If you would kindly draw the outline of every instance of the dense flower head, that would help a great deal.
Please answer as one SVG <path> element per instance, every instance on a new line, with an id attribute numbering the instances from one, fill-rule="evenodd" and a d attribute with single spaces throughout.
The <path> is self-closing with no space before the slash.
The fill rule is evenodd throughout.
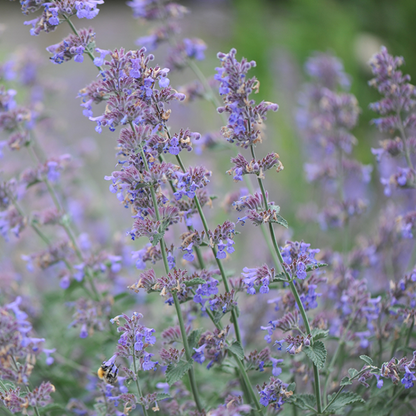
<path id="1" fill-rule="evenodd" d="M 368 374 L 366 378 L 370 378 L 372 375 L 377 378 L 377 387 L 380 388 L 383 386 L 383 379 L 389 378 L 395 386 L 400 382 L 404 386 L 405 390 L 414 386 L 414 382 L 416 378 L 414 371 L 413 371 L 416 367 L 416 351 L 414 351 L 412 359 L 410 360 L 405 356 L 399 360 L 394 357 L 389 361 L 382 364 L 380 370 L 379 374 Z M 363 380 L 359 381 L 367 387 L 369 385 Z"/>
<path id="2" fill-rule="evenodd" d="M 135 18 L 142 18 L 148 20 L 161 19 L 161 8 L 165 17 L 173 17 L 178 18 L 183 17 L 187 12 L 188 14 L 188 9 L 182 5 L 165 0 L 162 1 L 158 0 L 132 0 L 127 2 L 127 5 L 133 9 L 133 14 Z"/>
<path id="3" fill-rule="evenodd" d="M 400 130 L 400 117 L 397 113 L 403 111 L 408 112 L 412 110 L 416 103 L 415 99 L 416 91 L 414 86 L 408 82 L 410 81 L 410 75 L 404 75 L 398 68 L 404 64 L 404 59 L 401 57 L 394 57 L 388 53 L 387 48 L 383 46 L 379 53 L 375 54 L 370 62 L 373 74 L 376 77 L 369 81 L 369 85 L 375 87 L 384 97 L 383 99 L 370 105 L 371 109 L 377 112 L 384 117 L 372 121 L 381 131 Z M 414 115 L 409 115 L 403 122 L 405 127 L 409 124 L 414 125 Z"/>
<path id="4" fill-rule="evenodd" d="M 286 348 L 287 352 L 292 355 L 300 353 L 304 347 L 309 347 L 311 344 L 310 337 L 311 339 L 311 334 L 308 334 L 306 337 L 302 335 L 297 335 L 295 336 L 289 335 L 279 341 L 276 341 L 274 345 L 277 345 L 277 350 L 281 350 L 284 343 L 289 344 Z"/>
<path id="5" fill-rule="evenodd" d="M 271 153 L 259 161 L 253 158 L 250 162 L 246 160 L 244 156 L 240 154 L 237 157 L 231 158 L 231 161 L 235 166 L 227 172 L 229 175 L 233 175 L 233 179 L 236 181 L 242 181 L 242 175 L 249 174 L 255 174 L 260 178 L 264 178 L 264 172 L 276 166 L 276 171 L 279 172 L 283 170 L 283 166 L 279 159 L 279 155 L 276 153 Z"/>
<path id="6" fill-rule="evenodd" d="M 0 212 L 0 233 L 5 240 L 5 241 L 9 241 L 9 237 L 12 233 L 17 239 L 20 235 L 20 232 L 24 229 L 26 224 L 26 220 L 18 211 L 14 206 L 10 206 L 5 210 Z"/>
<path id="7" fill-rule="evenodd" d="M 247 294 L 256 294 L 255 286 L 260 286 L 260 293 L 269 293 L 269 285 L 273 280 L 275 276 L 275 269 L 273 268 L 270 269 L 266 264 L 262 266 L 257 268 L 249 268 L 245 267 L 243 270 L 242 276 L 244 276 L 243 282 L 246 284 Z"/>
<path id="8" fill-rule="evenodd" d="M 317 249 L 310 249 L 310 244 L 307 244 L 302 241 L 298 242 L 287 241 L 285 246 L 281 248 L 282 255 L 284 262 L 284 268 L 289 274 L 292 278 L 296 276 L 297 278 L 302 280 L 306 278 L 307 274 L 307 266 L 314 266 L 318 263 L 314 256 L 321 250 Z"/>
<path id="9" fill-rule="evenodd" d="M 139 358 L 142 369 L 146 371 L 154 369 L 158 363 L 151 361 L 151 357 L 155 354 L 148 353 L 145 349 L 156 343 L 156 338 L 153 334 L 155 330 L 144 326 L 139 323 L 139 321 L 143 316 L 135 311 L 130 318 L 125 314 L 117 316 L 110 321 L 117 324 L 117 332 L 121 334 L 118 343 L 117 350 L 111 359 L 104 363 L 107 366 L 113 364 L 117 357 L 133 357 L 133 359 Z"/>
<path id="10" fill-rule="evenodd" d="M 350 85 L 350 81 L 349 77 L 344 70 L 343 63 L 336 57 L 329 53 L 315 52 L 307 61 L 305 65 L 305 72 L 312 78 L 318 82 L 318 84 L 331 90 L 335 90 L 339 87 L 345 90 L 349 89 Z"/>
<path id="11" fill-rule="evenodd" d="M 32 26 L 30 32 L 32 36 L 37 36 L 43 31 L 47 33 L 54 31 L 61 22 L 65 21 L 65 17 L 75 14 L 80 19 L 84 18 L 91 19 L 97 16 L 99 12 L 97 5 L 104 3 L 104 0 L 57 0 L 49 2 L 44 1 L 22 0 L 21 2 L 23 14 L 33 13 L 42 7 L 44 8 L 42 14 L 33 20 L 27 21 L 23 24 Z M 62 15 L 62 20 L 59 19 Z"/>
<path id="12" fill-rule="evenodd" d="M 203 166 L 198 166 L 194 168 L 190 167 L 185 172 L 177 171 L 172 175 L 174 180 L 176 191 L 174 195 L 177 200 L 181 199 L 185 195 L 191 198 L 195 198 L 196 190 L 207 186 L 210 181 L 208 178 L 210 178 L 213 172 L 206 170 Z"/>
<path id="13" fill-rule="evenodd" d="M 167 63 L 170 68 L 182 69 L 186 67 L 188 59 L 194 59 L 198 61 L 204 60 L 205 58 L 204 52 L 206 48 L 206 44 L 203 40 L 196 38 L 188 39 L 190 38 L 186 38 L 179 42 L 169 51 L 169 55 L 167 59 Z"/>
<path id="14" fill-rule="evenodd" d="M 250 352 L 249 354 L 245 356 L 246 366 L 247 364 L 248 369 L 254 369 L 262 372 L 264 371 L 264 367 L 268 367 L 272 366 L 273 368 L 272 372 L 275 377 L 279 376 L 282 371 L 281 367 L 277 367 L 277 365 L 283 362 L 283 359 L 275 359 L 271 356 L 271 352 L 268 346 L 263 349 L 263 350 L 259 351 L 255 350 Z"/>
<path id="15" fill-rule="evenodd" d="M 266 407 L 270 404 L 274 408 L 281 408 L 285 400 L 294 393 L 291 391 L 287 391 L 288 385 L 279 379 L 274 377 L 270 377 L 269 381 L 261 386 L 257 385 L 256 387 L 259 393 L 260 397 L 260 404 Z"/>
<path id="16" fill-rule="evenodd" d="M 223 98 L 225 106 L 217 109 L 220 113 L 225 112 L 229 114 L 228 124 L 222 128 L 222 132 L 227 141 L 238 145 L 245 148 L 262 141 L 261 136 L 261 124 L 266 118 L 266 113 L 271 110 L 278 111 L 278 105 L 273 103 L 263 101 L 256 105 L 255 101 L 249 98 L 253 92 L 258 92 L 259 87 L 259 83 L 255 76 L 249 80 L 246 76 L 247 72 L 256 65 L 254 61 L 248 62 L 244 57 L 239 63 L 236 58 L 236 49 L 232 49 L 228 54 L 218 53 L 218 57 L 221 62 L 221 67 L 216 68 L 218 74 L 214 77 L 221 83 L 219 91 Z"/>
<path id="17" fill-rule="evenodd" d="M 74 307 L 75 311 L 73 315 L 73 320 L 69 325 L 69 327 L 74 327 L 81 326 L 79 337 L 82 338 L 86 338 L 94 333 L 95 330 L 102 331 L 104 330 L 104 324 L 103 320 L 110 311 L 111 309 L 111 299 L 104 299 L 98 302 L 88 299 L 80 298 L 75 302 L 67 303 L 68 306 Z"/>
<path id="18" fill-rule="evenodd" d="M 105 414 L 117 416 L 127 416 L 130 412 L 132 410 L 136 408 L 137 399 L 135 395 L 127 392 L 127 388 L 121 383 L 113 385 L 103 381 L 97 384 L 100 395 L 95 400 L 96 402 L 95 407 L 105 412 Z M 82 408 L 80 414 L 85 414 Z M 123 379 L 120 376 L 119 379 Z"/>
<path id="19" fill-rule="evenodd" d="M 287 332 L 294 329 L 298 329 L 299 325 L 299 313 L 297 309 L 293 313 L 291 312 L 286 313 L 282 318 L 273 321 L 269 321 L 269 325 L 259 327 L 263 330 L 268 331 L 264 338 L 268 342 L 266 343 L 271 343 L 272 339 L 271 336 L 276 329 L 279 329 L 284 332 Z"/>
<path id="20" fill-rule="evenodd" d="M 231 311 L 235 307 L 237 306 L 236 293 L 233 289 L 232 291 L 226 293 L 212 296 L 208 301 L 210 310 L 219 314 L 224 314 Z"/>
<path id="21" fill-rule="evenodd" d="M 357 140 L 349 131 L 356 125 L 359 113 L 359 109 L 357 101 L 354 95 L 345 93 L 338 93 L 325 88 L 320 89 L 316 91 L 310 86 L 306 85 L 305 90 L 300 98 L 300 105 L 297 116 L 298 125 L 309 146 L 316 145 L 315 154 L 320 147 L 321 149 L 321 156 L 335 153 L 338 149 L 346 153 L 351 153 L 353 146 L 357 144 Z"/>
<path id="22" fill-rule="evenodd" d="M 28 406 L 35 406 L 38 408 L 42 408 L 53 402 L 50 393 L 55 392 L 55 387 L 49 382 L 42 382 L 40 386 L 36 387 L 25 395 L 22 394 L 21 387 L 11 388 L 7 390 L 0 390 L 0 399 L 5 407 L 12 413 L 18 413 L 26 414 Z"/>
<path id="23" fill-rule="evenodd" d="M 150 125 L 154 127 L 164 124 L 169 118 L 171 110 L 165 110 L 165 104 L 173 100 L 184 100 L 184 95 L 178 93 L 169 86 L 167 75 L 170 69 L 157 66 L 153 68 L 149 66 L 150 61 L 154 59 L 154 55 L 146 55 L 146 48 L 142 47 L 139 51 L 125 51 L 123 48 L 110 52 L 111 61 L 104 61 L 103 78 L 94 82 L 94 88 L 85 87 L 79 94 L 82 99 L 82 106 L 89 110 L 85 114 L 93 121 L 97 123 L 96 131 L 100 133 L 105 125 L 113 131 L 118 124 L 124 125 L 130 123 Z M 100 99 L 105 98 L 107 104 L 105 112 L 100 116 L 92 117 L 90 105 L 98 95 Z M 158 84 L 161 89 L 156 89 Z"/>
<path id="24" fill-rule="evenodd" d="M 232 205 L 236 210 L 240 212 L 246 209 L 256 211 L 263 208 L 264 207 L 264 203 L 263 196 L 260 192 L 257 192 L 253 195 L 249 195 L 251 194 L 241 196 L 238 200 L 234 201 Z M 268 194 L 266 190 L 266 197 L 268 197 Z M 271 204 L 275 203 L 267 201 Z"/>
<path id="25" fill-rule="evenodd" d="M 47 51 L 54 55 L 50 58 L 53 63 L 58 64 L 71 60 L 73 57 L 76 62 L 82 63 L 84 59 L 84 51 L 88 48 L 91 43 L 95 42 L 95 33 L 92 28 L 87 29 L 81 29 L 78 31 L 78 35 L 70 34 L 59 43 L 55 45 L 52 45 L 47 48 Z"/>
<path id="26" fill-rule="evenodd" d="M 44 348 L 45 339 L 33 336 L 32 327 L 31 323 L 27 320 L 28 314 L 20 309 L 22 302 L 22 297 L 17 297 L 14 301 L 0 308 L 0 344 L 2 347 L 0 353 L 0 369 L 3 379 L 19 383 L 27 384 L 33 368 L 40 354 L 45 354 L 47 365 L 53 364 L 54 360 L 51 354 L 55 353 L 55 349 L 48 349 Z M 15 366 L 13 360 L 18 363 Z M 26 361 L 20 364 L 20 360 Z"/>
<path id="27" fill-rule="evenodd" d="M 228 334 L 230 329 L 230 325 L 228 325 L 220 331 L 218 328 L 214 328 L 214 332 L 208 331 L 202 334 L 198 344 L 199 346 L 198 348 L 194 348 L 195 352 L 192 358 L 197 362 L 202 364 L 205 360 L 209 360 L 207 367 L 209 369 L 215 364 L 219 365 L 226 358 L 228 351 L 226 348 L 226 338 Z"/>

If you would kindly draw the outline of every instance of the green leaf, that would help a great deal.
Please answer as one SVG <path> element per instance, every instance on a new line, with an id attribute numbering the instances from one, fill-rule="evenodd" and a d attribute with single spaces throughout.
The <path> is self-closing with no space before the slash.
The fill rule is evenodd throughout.
<path id="1" fill-rule="evenodd" d="M 198 330 L 194 330 L 189 334 L 188 339 L 188 344 L 191 351 L 195 348 L 197 347 L 202 329 L 196 329 Z"/>
<path id="2" fill-rule="evenodd" d="M 284 280 L 286 280 L 286 276 L 285 276 L 284 272 L 282 272 L 275 274 L 275 276 L 273 278 L 272 282 Z"/>
<path id="3" fill-rule="evenodd" d="M 351 379 L 347 376 L 345 377 L 341 380 L 340 385 L 341 386 L 351 385 L 353 383 L 349 380 Z"/>
<path id="4" fill-rule="evenodd" d="M 361 355 L 359 358 L 365 362 L 369 365 L 372 366 L 373 364 L 373 360 L 369 357 L 365 355 Z"/>
<path id="5" fill-rule="evenodd" d="M 276 205 L 270 205 L 269 203 L 269 208 L 276 211 L 277 215 L 280 211 L 280 206 Z"/>
<path id="6" fill-rule="evenodd" d="M 225 314 L 221 311 L 214 311 L 212 315 L 213 316 L 213 320 L 214 324 L 218 324 L 222 318 L 223 318 Z"/>
<path id="7" fill-rule="evenodd" d="M 156 401 L 160 401 L 171 397 L 169 394 L 163 393 L 157 393 L 156 400 Z"/>
<path id="8" fill-rule="evenodd" d="M 154 235 L 153 233 L 153 238 L 151 242 L 152 244 L 152 246 L 156 246 L 163 237 L 164 235 L 164 233 L 155 233 Z"/>
<path id="9" fill-rule="evenodd" d="M 327 353 L 326 349 L 324 345 L 321 341 L 316 341 L 312 346 L 304 348 L 305 353 L 310 359 L 319 369 L 323 369 L 325 364 Z"/>
<path id="10" fill-rule="evenodd" d="M 184 361 L 180 361 L 175 367 L 173 364 L 169 364 L 165 373 L 168 384 L 171 386 L 176 382 L 182 379 L 182 378 L 185 374 L 187 372 L 193 367 L 193 361 L 188 362 Z"/>
<path id="11" fill-rule="evenodd" d="M 317 341 L 317 340 L 326 338 L 328 336 L 329 332 L 329 330 L 326 330 L 315 328 L 311 331 L 311 333 L 313 341 Z"/>
<path id="12" fill-rule="evenodd" d="M 228 346 L 228 350 L 229 350 L 241 360 L 245 359 L 244 358 L 244 351 L 241 345 L 238 341 L 234 341 L 231 345 Z"/>
<path id="13" fill-rule="evenodd" d="M 348 373 L 350 377 L 351 378 L 355 377 L 358 373 L 358 371 L 356 369 L 352 368 L 351 367 L 348 371 Z"/>
<path id="14" fill-rule="evenodd" d="M 310 264 L 306 266 L 306 271 L 308 272 L 319 268 L 328 266 L 329 265 L 325 263 L 321 263 L 319 262 L 315 264 Z"/>
<path id="15" fill-rule="evenodd" d="M 184 283 L 186 287 L 195 286 L 197 285 L 206 283 L 206 280 L 205 280 L 201 278 L 195 278 L 193 279 L 188 281 L 184 281 Z"/>
<path id="16" fill-rule="evenodd" d="M 315 410 L 316 404 L 316 399 L 314 395 L 310 394 L 295 394 L 290 397 L 289 402 L 293 404 L 299 408 L 303 410 Z"/>
<path id="17" fill-rule="evenodd" d="M 337 398 L 334 403 L 333 403 L 328 407 L 326 411 L 329 412 L 338 412 L 340 408 L 355 403 L 364 403 L 364 402 L 363 398 L 355 393 L 351 392 L 344 392 L 346 393 L 341 393 Z M 334 395 L 329 395 L 328 398 L 328 402 L 330 402 L 336 393 L 332 394 Z"/>
<path id="18" fill-rule="evenodd" d="M 288 223 L 282 216 L 277 213 L 276 214 L 276 220 L 271 218 L 269 220 L 270 223 L 276 223 L 286 228 L 288 228 Z"/>
<path id="19" fill-rule="evenodd" d="M 296 383 L 295 382 L 291 382 L 293 383 L 290 383 L 286 389 L 286 391 L 293 391 L 291 392 L 295 391 L 296 387 Z"/>

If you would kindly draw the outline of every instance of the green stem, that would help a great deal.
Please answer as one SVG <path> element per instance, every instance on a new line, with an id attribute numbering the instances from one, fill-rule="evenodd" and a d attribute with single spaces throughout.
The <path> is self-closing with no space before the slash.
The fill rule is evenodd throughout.
<path id="1" fill-rule="evenodd" d="M 340 388 L 331 400 L 325 407 L 323 410 L 324 411 L 318 411 L 318 413 L 325 413 L 332 403 L 334 403 L 339 396 L 341 394 L 345 387 L 345 386 L 346 385 L 340 387 Z M 368 371 L 368 367 L 366 367 L 366 368 L 357 373 L 355 376 L 349 379 L 351 381 L 358 378 L 363 374 Z"/>
<path id="2" fill-rule="evenodd" d="M 173 299 L 174 301 L 175 307 L 178 317 L 183 343 L 185 351 L 185 355 L 188 362 L 192 363 L 192 358 L 187 338 L 186 333 L 185 327 L 181 310 L 179 301 L 176 292 L 172 292 Z M 188 372 L 190 382 L 192 391 L 195 401 L 197 407 L 200 412 L 203 410 L 203 406 L 201 404 L 196 383 L 194 371 L 193 366 Z"/>
<path id="3" fill-rule="evenodd" d="M 242 377 L 246 384 L 246 388 L 250 391 L 252 399 L 256 405 L 257 408 L 261 415 L 263 413 L 263 409 L 262 409 L 257 396 L 250 383 L 245 369 L 241 361 L 238 357 L 234 356 L 241 372 L 243 372 Z M 221 260 L 217 258 L 217 252 L 215 247 L 211 247 L 211 249 L 215 259 L 221 275 L 226 292 L 229 293 L 230 289 L 223 266 Z M 206 234 L 209 235 L 209 227 L 198 198 L 199 197 L 195 196 L 194 201 L 203 225 Z M 231 311 L 232 321 L 234 328 L 237 340 L 242 347 L 242 340 L 237 318 L 237 314 L 234 308 Z M 183 172 L 187 171 L 179 155 L 176 156 L 177 161 Z M 164 124 L 164 128 L 169 138 L 170 138 L 170 134 L 166 126 Z M 213 322 L 214 322 L 212 315 L 209 312 L 208 314 Z M 217 328 L 219 327 L 214 323 Z"/>
<path id="4" fill-rule="evenodd" d="M 134 347 L 134 343 L 132 348 L 133 358 L 133 365 L 135 376 L 135 382 L 140 398 L 144 397 L 143 396 L 139 382 L 139 380 L 136 362 L 135 352 Z M 145 416 L 148 416 L 148 413 L 146 408 L 145 405 L 142 404 L 142 406 L 143 412 Z"/>
<path id="5" fill-rule="evenodd" d="M 76 28 L 73 24 L 69 17 L 68 17 L 64 14 L 62 14 L 62 15 L 65 20 L 69 25 L 76 36 L 79 37 L 79 34 Z M 94 61 L 95 57 L 89 49 L 90 48 L 86 48 L 85 51 L 92 61 Z M 102 67 L 100 66 L 98 66 L 99 71 L 103 71 Z"/>
<path id="6" fill-rule="evenodd" d="M 273 246 L 276 254 L 278 258 L 282 269 L 286 277 L 289 282 L 289 286 L 294 297 L 302 317 L 306 330 L 307 334 L 311 333 L 310 325 L 303 305 L 296 287 L 293 281 L 288 273 L 284 267 L 284 262 L 279 248 L 277 242 L 273 227 L 271 223 L 269 223 L 269 231 Z M 318 413 L 322 413 L 322 406 L 321 393 L 319 371 L 317 366 L 312 362 L 313 366 L 314 378 L 314 387 L 317 405 L 317 409 Z M 268 209 L 268 205 L 267 196 L 264 187 L 263 182 L 261 178 L 257 177 L 258 182 L 263 198 L 263 203 L 266 210 Z M 253 158 L 257 160 L 255 153 L 253 145 L 250 147 Z"/>
<path id="7" fill-rule="evenodd" d="M 355 318 L 349 320 L 348 324 L 343 333 L 340 340 L 339 341 L 336 349 L 333 355 L 330 363 L 327 368 L 327 373 L 324 386 L 323 394 L 323 398 L 324 404 L 326 404 L 327 398 L 327 391 L 331 372 L 336 361 L 339 353 L 341 349 L 345 342 L 345 339 L 351 326 L 355 319 Z"/>
<path id="8" fill-rule="evenodd" d="M 176 292 L 172 292 L 176 311 L 178 318 L 181 334 L 185 351 L 185 355 L 188 362 L 192 362 L 191 352 L 190 351 L 181 309 Z M 199 396 L 194 373 L 193 366 L 188 372 L 192 392 L 198 411 L 202 411 L 203 408 Z M 166 274 L 169 274 L 169 268 L 166 251 L 164 238 L 160 238 L 160 248 Z M 160 217 L 154 185 L 153 182 L 150 186 L 150 190 L 155 213 L 157 221 L 160 221 Z M 149 168 L 146 156 L 142 147 L 140 152 L 146 171 L 149 171 Z M 132 124 L 130 121 L 130 125 L 133 131 L 134 129 Z"/>

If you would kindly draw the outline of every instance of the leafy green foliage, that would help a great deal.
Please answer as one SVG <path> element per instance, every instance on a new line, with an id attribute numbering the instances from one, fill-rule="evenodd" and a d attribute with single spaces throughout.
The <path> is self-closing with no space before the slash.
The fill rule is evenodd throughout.
<path id="1" fill-rule="evenodd" d="M 342 408 L 348 405 L 358 403 L 364 403 L 364 401 L 362 397 L 355 393 L 351 392 L 342 392 L 337 398 L 328 408 L 327 411 L 329 413 L 335 412 L 339 412 Z M 330 402 L 335 395 L 336 393 L 332 394 L 334 395 L 329 395 L 328 398 L 328 402 Z"/>
<path id="2" fill-rule="evenodd" d="M 182 379 L 182 378 L 185 374 L 187 372 L 193 367 L 193 361 L 180 361 L 176 366 L 172 364 L 169 364 L 166 371 L 166 378 L 167 382 L 170 386 L 174 384 L 176 382 Z"/>
<path id="3" fill-rule="evenodd" d="M 244 359 L 244 351 L 241 345 L 238 341 L 234 341 L 231 345 L 228 346 L 228 350 L 232 352 L 235 355 L 241 360 Z"/>
<path id="4" fill-rule="evenodd" d="M 297 407 L 303 410 L 315 410 L 316 406 L 316 399 L 314 395 L 310 394 L 296 394 L 292 396 L 291 397 L 289 401 L 289 402 L 293 404 Z"/>
<path id="5" fill-rule="evenodd" d="M 316 341 L 313 345 L 309 347 L 305 347 L 303 351 L 318 368 L 319 369 L 323 369 L 325 364 L 327 353 L 327 351 L 324 345 L 321 341 Z"/>

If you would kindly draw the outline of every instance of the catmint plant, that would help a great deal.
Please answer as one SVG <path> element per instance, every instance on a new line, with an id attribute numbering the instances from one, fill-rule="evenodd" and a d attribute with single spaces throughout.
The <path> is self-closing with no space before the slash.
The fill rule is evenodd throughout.
<path id="1" fill-rule="evenodd" d="M 294 208 L 268 186 L 285 174 L 282 145 L 264 130 L 267 119 L 273 124 L 279 105 L 254 99 L 261 85 L 254 73 L 257 62 L 238 56 L 236 49 L 219 53 L 214 75 L 207 79 L 197 65 L 209 52 L 206 42 L 192 35 L 180 39 L 181 19 L 190 12 L 185 6 L 165 0 L 133 0 L 117 7 L 129 7 L 133 17 L 152 24 L 149 34 L 136 40 L 137 50 L 127 44 L 110 49 L 91 27 L 78 27 L 100 15 L 104 0 L 21 0 L 22 12 L 34 18 L 26 22 L 31 36 L 45 36 L 59 28 L 65 37 L 39 54 L 27 49 L 0 65 L 0 155 L 5 167 L 0 184 L 0 232 L 11 258 L 1 255 L 5 267 L 0 276 L 7 284 L 0 290 L 0 407 L 5 414 L 132 415 L 234 415 L 306 414 L 310 415 L 365 414 L 399 415 L 415 406 L 416 354 L 413 335 L 416 299 L 416 267 L 413 253 L 414 203 L 414 88 L 399 69 L 404 59 L 394 57 L 383 47 L 370 63 L 375 78 L 369 82 L 384 98 L 369 107 L 382 116 L 372 122 L 386 137 L 380 141 L 381 148 L 367 151 L 377 156 L 384 196 L 371 181 L 372 166 L 363 164 L 353 150 L 359 138 L 354 132 L 363 111 L 349 89 L 353 81 L 346 73 L 340 60 L 329 53 L 314 53 L 304 66 L 310 81 L 301 88 L 297 116 L 299 132 L 304 144 L 306 181 L 315 185 L 319 208 L 305 217 L 320 224 L 322 233 L 337 228 L 333 237 L 344 246 L 341 254 L 332 246 L 323 246 L 319 233 L 309 242 L 285 218 Z M 38 69 L 44 60 L 57 78 L 62 65 L 71 65 L 75 72 L 90 64 L 97 74 L 87 85 L 67 86 L 66 99 L 77 95 L 80 116 L 91 122 L 88 133 L 114 141 L 117 165 L 99 167 L 109 193 L 92 198 L 104 206 L 114 199 L 125 231 L 114 236 L 102 229 L 104 223 L 115 218 L 96 216 L 86 199 L 78 188 L 81 181 L 94 193 L 80 167 L 83 158 L 75 147 L 63 146 L 55 137 L 55 120 L 47 113 L 58 89 L 44 82 Z M 179 106 L 199 106 L 198 99 L 211 101 L 223 127 L 205 134 L 178 122 Z M 197 79 L 181 87 L 175 85 L 173 72 L 189 68 Z M 227 166 L 205 162 L 220 149 L 233 151 Z M 255 259 L 242 251 L 243 240 L 268 249 Z M 226 213 L 211 190 L 217 184 L 229 184 L 225 198 Z M 353 225 L 367 223 L 354 239 L 350 234 Z M 157 48 L 167 42 L 167 57 Z"/>

